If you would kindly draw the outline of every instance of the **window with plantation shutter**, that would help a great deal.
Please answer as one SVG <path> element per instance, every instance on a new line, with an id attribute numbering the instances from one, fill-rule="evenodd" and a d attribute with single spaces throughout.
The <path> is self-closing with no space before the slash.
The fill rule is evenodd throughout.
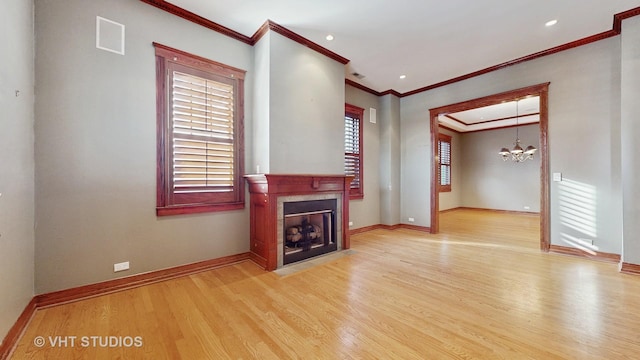
<path id="1" fill-rule="evenodd" d="M 440 164 L 439 169 L 439 191 L 444 192 L 451 192 L 451 136 L 443 134 L 438 134 L 439 138 L 438 144 Z"/>
<path id="2" fill-rule="evenodd" d="M 244 207 L 243 158 L 243 71 L 154 43 L 156 50 L 158 114 L 158 178 L 157 215 L 168 215 L 236 209 Z"/>
<path id="3" fill-rule="evenodd" d="M 363 157 L 362 150 L 362 121 L 364 109 L 352 105 L 346 104 L 345 109 L 345 174 L 353 176 L 350 192 L 350 198 L 353 199 L 363 198 L 363 180 L 362 161 Z"/>

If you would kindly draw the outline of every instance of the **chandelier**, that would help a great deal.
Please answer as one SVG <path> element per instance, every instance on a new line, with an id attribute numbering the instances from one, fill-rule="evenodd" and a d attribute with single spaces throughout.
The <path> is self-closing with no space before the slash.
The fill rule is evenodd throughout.
<path id="1" fill-rule="evenodd" d="M 501 155 L 504 162 L 510 159 L 514 162 L 523 162 L 527 160 L 532 159 L 534 154 L 537 150 L 534 146 L 530 145 L 523 149 L 520 143 L 518 132 L 519 125 L 518 124 L 519 115 L 518 112 L 518 100 L 516 100 L 516 139 L 514 148 L 510 151 L 508 148 L 504 147 L 499 151 L 499 155 Z"/>

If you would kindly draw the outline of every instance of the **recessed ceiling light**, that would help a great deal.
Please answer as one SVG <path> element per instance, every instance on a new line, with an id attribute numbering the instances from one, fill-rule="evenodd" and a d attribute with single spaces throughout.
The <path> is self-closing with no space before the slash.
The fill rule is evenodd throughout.
<path id="1" fill-rule="evenodd" d="M 551 20 L 545 23 L 545 25 L 546 27 L 550 27 L 556 24 L 557 24 L 558 21 L 555 19 L 553 20 Z"/>
<path id="2" fill-rule="evenodd" d="M 405 79 L 406 77 L 406 75 L 400 75 L 399 78 L 401 79 Z"/>
<path id="3" fill-rule="evenodd" d="M 332 41 L 334 38 L 334 36 L 330 34 L 326 36 L 326 40 L 328 41 Z"/>

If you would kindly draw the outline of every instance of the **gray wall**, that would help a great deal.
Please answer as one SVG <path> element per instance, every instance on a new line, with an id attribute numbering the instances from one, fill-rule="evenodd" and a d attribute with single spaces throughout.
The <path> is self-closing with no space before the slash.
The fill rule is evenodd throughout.
<path id="1" fill-rule="evenodd" d="M 42 293 L 154 270 L 241 253 L 248 251 L 249 211 L 245 210 L 184 216 L 156 217 L 156 132 L 155 65 L 153 41 L 246 70 L 252 75 L 253 59 L 252 47 L 138 1 L 122 0 L 36 0 L 36 101 L 35 106 L 36 220 L 36 293 Z M 126 56 L 95 49 L 96 16 L 101 16 L 126 25 Z M 245 80 L 246 139 L 252 139 L 252 77 Z M 130 271 L 113 273 L 113 263 L 130 261 Z M 252 154 L 251 141 L 246 141 L 246 154 Z"/>
<path id="2" fill-rule="evenodd" d="M 351 229 L 355 229 L 380 224 L 380 196 L 381 192 L 380 173 L 380 123 L 378 119 L 380 118 L 380 102 L 378 97 L 369 93 L 347 85 L 345 87 L 345 102 L 365 109 L 362 121 L 363 131 L 363 173 L 364 195 L 364 199 L 355 199 L 350 201 L 350 221 L 353 222 Z M 377 110 L 376 123 L 370 123 L 370 108 L 374 108 Z"/>
<path id="3" fill-rule="evenodd" d="M 2 112 L 0 119 L 0 189 L 0 338 L 3 339 L 34 294 L 33 286 L 34 278 L 34 206 L 33 109 L 34 94 L 33 35 L 33 5 L 32 1 L 16 0 L 8 0 L 3 2 L 0 14 L 0 90 L 0 108 Z"/>
<path id="4" fill-rule="evenodd" d="M 379 114 L 380 132 L 380 170 L 381 196 L 380 219 L 382 224 L 387 225 L 395 225 L 401 223 L 402 214 L 401 209 L 400 195 L 403 187 L 401 173 L 401 167 L 398 159 L 400 159 L 402 150 L 401 143 L 400 108 L 400 99 L 394 95 L 389 94 L 381 97 Z"/>
<path id="5" fill-rule="evenodd" d="M 538 152 L 533 159 L 520 163 L 515 163 L 511 161 L 504 162 L 497 153 L 501 147 L 513 148 L 516 136 L 514 127 L 513 128 L 467 133 L 462 135 L 462 183 L 461 206 L 465 207 L 517 211 L 540 212 L 540 159 Z M 518 129 L 522 147 L 532 145 L 539 148 L 539 125 L 530 125 L 522 126 Z"/>
<path id="6" fill-rule="evenodd" d="M 344 65 L 274 32 L 269 32 L 266 36 L 270 37 L 269 96 L 269 173 L 322 174 L 344 174 L 344 116 L 345 88 Z"/>
<path id="7" fill-rule="evenodd" d="M 439 210 L 442 211 L 463 206 L 462 202 L 463 182 L 463 169 L 466 170 L 463 160 L 463 146 L 461 134 L 442 128 L 440 128 L 438 132 L 451 136 L 451 192 L 439 192 Z"/>
<path id="8" fill-rule="evenodd" d="M 430 227 L 430 215 L 431 165 L 432 150 L 431 152 L 430 121 L 429 109 L 438 105 L 430 106 L 438 99 L 434 99 L 435 94 L 429 92 L 401 98 L 401 177 L 402 181 L 401 206 L 402 222 L 407 224 L 409 216 L 415 219 L 415 225 Z M 441 100 L 444 105 L 452 103 L 445 99 Z"/>
<path id="9" fill-rule="evenodd" d="M 640 124 L 638 120 L 638 114 L 640 114 L 640 70 L 640 17 L 637 16 L 623 21 L 621 67 L 622 65 L 621 94 L 621 142 L 622 164 L 622 187 L 624 202 L 624 236 L 622 261 L 627 263 L 640 264 L 640 209 L 640 161 L 638 155 L 640 151 Z"/>
<path id="10" fill-rule="evenodd" d="M 562 172 L 565 180 L 595 188 L 597 198 L 593 218 L 596 234 L 589 239 L 594 241 L 596 250 L 613 253 L 621 253 L 622 203 L 619 178 L 620 170 L 620 156 L 616 143 L 619 139 L 620 109 L 620 37 L 614 37 L 584 46 L 516 65 L 433 90 L 402 98 L 402 175 L 403 179 L 402 204 L 403 216 L 415 216 L 417 225 L 430 226 L 430 163 L 431 155 L 430 142 L 429 109 L 536 84 L 551 82 L 549 93 L 549 132 L 550 172 Z M 551 183 L 550 193 L 551 219 L 551 243 L 570 247 L 563 236 L 571 231 L 561 219 L 558 183 Z"/>
<path id="11" fill-rule="evenodd" d="M 254 77 L 254 99 L 253 118 L 254 130 L 252 139 L 254 164 L 247 164 L 246 173 L 270 173 L 270 167 L 269 151 L 270 143 L 270 132 L 269 128 L 270 110 L 270 33 L 267 33 L 258 43 L 254 45 L 254 73 L 248 75 Z"/>

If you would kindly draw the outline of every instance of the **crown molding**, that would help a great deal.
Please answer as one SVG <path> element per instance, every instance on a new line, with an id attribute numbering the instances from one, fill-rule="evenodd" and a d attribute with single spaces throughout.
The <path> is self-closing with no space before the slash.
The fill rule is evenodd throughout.
<path id="1" fill-rule="evenodd" d="M 613 30 L 616 34 L 620 34 L 622 30 L 622 21 L 625 19 L 640 15 L 640 7 L 636 7 L 636 8 L 631 9 L 614 15 Z"/>
<path id="2" fill-rule="evenodd" d="M 275 32 L 334 60 L 346 65 L 350 60 L 317 44 L 274 22 L 269 19 L 256 31 L 252 37 L 249 37 L 205 18 L 194 13 L 163 0 L 139 0 L 145 3 L 202 26 L 252 46 L 254 46 L 265 33 L 270 30 Z"/>
<path id="3" fill-rule="evenodd" d="M 422 92 L 428 91 L 440 87 L 448 85 L 478 76 L 514 65 L 545 56 L 585 45 L 619 35 L 622 30 L 622 20 L 640 15 L 640 6 L 614 15 L 614 19 L 612 29 L 601 33 L 590 36 L 568 43 L 522 57 L 457 77 L 400 94 L 400 97 L 410 96 Z"/>
<path id="4" fill-rule="evenodd" d="M 545 56 L 553 54 L 570 49 L 588 44 L 617 35 L 613 30 L 607 31 L 565 44 L 525 56 L 480 70 L 427 86 L 401 94 L 403 97 L 412 95 L 455 83 L 508 67 L 514 65 L 536 59 Z"/>
<path id="5" fill-rule="evenodd" d="M 233 30 L 209 20 L 185 9 L 169 3 L 164 0 L 139 0 L 148 4 L 165 11 L 182 18 L 230 37 L 234 39 L 253 46 L 252 38 L 251 38 Z"/>
<path id="6" fill-rule="evenodd" d="M 381 92 L 374 90 L 345 77 L 345 84 L 352 86 L 361 90 L 377 96 L 393 95 L 399 97 L 403 96 L 402 95 L 402 94 L 392 89 Z"/>
<path id="7" fill-rule="evenodd" d="M 640 15 L 640 6 L 614 15 L 612 29 L 607 31 L 525 56 L 450 79 L 403 93 L 391 89 L 380 92 L 369 88 L 350 79 L 345 79 L 346 84 L 377 96 L 382 96 L 390 94 L 400 97 L 404 97 L 431 90 L 482 75 L 514 65 L 585 45 L 619 35 L 622 30 L 622 20 Z M 315 51 L 343 64 L 347 64 L 349 60 L 317 44 L 272 21 L 268 20 L 250 37 L 244 35 L 163 0 L 139 0 L 143 2 L 195 23 L 252 46 L 256 44 L 267 31 L 271 30 Z"/>
<path id="8" fill-rule="evenodd" d="M 345 78 L 345 84 L 377 96 L 381 96 L 382 93 L 367 87 L 352 80 L 347 78 Z"/>
<path id="9" fill-rule="evenodd" d="M 269 30 L 273 31 L 287 38 L 311 49 L 336 61 L 344 65 L 346 65 L 350 60 L 339 55 L 323 47 L 312 41 L 307 39 L 288 29 L 268 19 L 256 32 L 252 37 L 252 46 Z"/>
<path id="10" fill-rule="evenodd" d="M 402 94 L 395 90 L 391 89 L 385 91 L 380 93 L 382 95 L 380 96 L 389 95 L 393 95 L 398 97 L 402 97 Z"/>

